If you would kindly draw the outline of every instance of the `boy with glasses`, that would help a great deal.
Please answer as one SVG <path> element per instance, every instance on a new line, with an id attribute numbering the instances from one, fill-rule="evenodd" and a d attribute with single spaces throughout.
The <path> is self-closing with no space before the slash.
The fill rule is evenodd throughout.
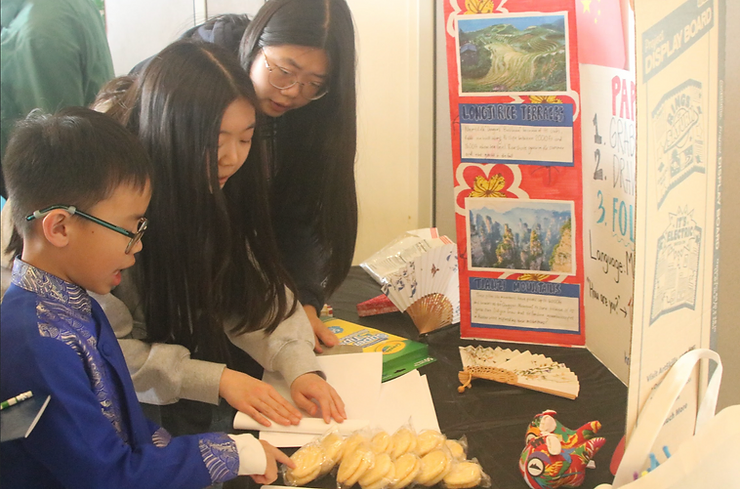
<path id="1" fill-rule="evenodd" d="M 85 290 L 105 295 L 121 281 L 121 270 L 133 265 L 148 223 L 144 215 L 149 203 L 151 166 L 142 146 L 133 135 L 109 117 L 87 109 L 73 107 L 53 116 L 35 115 L 20 124 L 10 142 L 4 160 L 14 224 L 24 240 L 20 256 L 14 260 L 11 284 L 3 298 L 0 327 L 0 397 L 5 400 L 31 389 L 35 397 L 50 395 L 52 399 L 29 437 L 4 443 L 0 460 L 3 487 L 199 488 L 249 473 L 261 485 L 277 479 L 277 461 L 293 465 L 282 452 L 250 435 L 203 434 L 171 438 L 168 433 L 144 417 L 119 345 L 101 307 Z"/>

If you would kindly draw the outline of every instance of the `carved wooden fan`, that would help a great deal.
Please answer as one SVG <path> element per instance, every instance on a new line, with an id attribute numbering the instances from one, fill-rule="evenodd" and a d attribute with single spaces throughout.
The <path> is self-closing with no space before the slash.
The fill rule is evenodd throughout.
<path id="1" fill-rule="evenodd" d="M 566 366 L 540 354 L 533 354 L 528 351 L 520 352 L 516 350 L 467 346 L 459 348 L 464 371 L 459 372 L 458 377 L 462 385 L 457 389 L 461 393 L 472 386 L 472 381 L 477 378 L 496 381 L 571 399 L 575 399 L 578 395 L 580 386 L 577 376 Z"/>

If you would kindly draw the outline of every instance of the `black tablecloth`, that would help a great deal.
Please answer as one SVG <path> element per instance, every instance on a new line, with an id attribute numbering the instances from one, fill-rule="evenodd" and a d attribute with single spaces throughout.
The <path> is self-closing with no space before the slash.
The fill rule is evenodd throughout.
<path id="1" fill-rule="evenodd" d="M 547 409 L 558 411 L 556 418 L 567 427 L 575 429 L 591 420 L 598 420 L 603 424 L 600 433 L 607 441 L 595 458 L 596 468 L 587 472 L 583 488 L 592 488 L 601 483 L 613 481 L 609 466 L 613 452 L 624 433 L 627 401 L 627 388 L 586 349 L 553 347 L 470 340 L 461 340 L 459 326 L 455 325 L 435 332 L 420 340 L 429 344 L 429 352 L 437 361 L 421 368 L 420 373 L 427 375 L 440 427 L 444 434 L 455 439 L 465 435 L 469 443 L 469 458 L 476 457 L 492 480 L 492 487 L 498 489 L 528 488 L 518 469 L 518 458 L 524 446 L 524 435 L 529 423 L 535 415 Z M 513 386 L 482 380 L 475 380 L 472 388 L 461 394 L 457 390 L 459 383 L 457 375 L 462 368 L 458 346 L 478 345 L 526 350 L 550 357 L 568 366 L 579 377 L 580 391 L 577 400 L 570 400 Z M 359 267 L 353 267 L 346 281 L 329 301 L 333 308 L 335 317 L 419 341 L 417 330 L 409 317 L 399 312 L 361 318 L 357 314 L 356 305 L 381 293 L 378 284 Z M 316 487 L 333 487 L 329 477 L 309 484 Z"/>

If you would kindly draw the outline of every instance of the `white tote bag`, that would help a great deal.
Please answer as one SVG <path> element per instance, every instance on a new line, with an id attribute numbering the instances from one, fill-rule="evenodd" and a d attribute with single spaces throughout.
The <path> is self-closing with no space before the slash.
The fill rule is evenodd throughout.
<path id="1" fill-rule="evenodd" d="M 653 395 L 646 403 L 639 416 L 637 426 L 631 436 L 613 483 L 600 485 L 595 489 L 740 489 L 740 472 L 737 468 L 734 452 L 740 437 L 740 405 L 728 407 L 714 416 L 722 373 L 722 366 L 719 355 L 712 350 L 698 349 L 686 353 L 673 365 Z M 697 363 L 703 359 L 709 359 L 717 364 L 698 409 L 694 436 L 681 443 L 675 453 L 652 471 L 636 480 L 633 475 L 643 470 L 651 450 L 666 419 Z"/>

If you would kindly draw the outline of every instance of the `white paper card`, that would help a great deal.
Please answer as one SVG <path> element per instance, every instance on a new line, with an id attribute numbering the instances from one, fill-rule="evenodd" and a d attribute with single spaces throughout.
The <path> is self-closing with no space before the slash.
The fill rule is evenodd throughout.
<path id="1" fill-rule="evenodd" d="M 393 433 L 411 419 L 413 427 L 417 432 L 426 429 L 433 429 L 439 431 L 439 427 L 435 410 L 426 376 L 420 376 L 418 370 L 414 370 L 400 377 L 383 384 L 376 416 L 373 420 L 373 424 L 382 428 L 389 433 Z"/>
<path id="2" fill-rule="evenodd" d="M 379 427 L 390 433 L 394 432 L 410 420 L 415 430 L 432 429 L 439 431 L 439 426 L 431 394 L 426 376 L 422 376 L 415 370 L 383 384 L 381 389 L 374 413 L 370 420 L 370 426 Z M 287 433 L 274 431 L 261 431 L 259 438 L 279 447 L 293 447 L 305 445 L 314 439 L 317 434 L 324 433 L 329 427 L 324 424 L 324 429 L 314 434 Z"/>
<path id="3" fill-rule="evenodd" d="M 345 404 L 349 425 L 361 427 L 367 425 L 373 414 L 379 398 L 382 373 L 382 353 L 378 352 L 322 356 L 316 357 L 329 382 L 341 397 Z M 299 425 L 287 427 L 274 423 L 268 428 L 258 423 L 244 413 L 238 413 L 234 420 L 234 429 L 281 431 L 282 432 L 319 434 L 324 432 L 330 427 L 320 418 L 313 418 L 302 410 L 303 417 Z M 292 401 L 289 387 L 280 374 L 266 371 L 262 379 L 274 387 L 278 393 L 295 405 Z"/>

